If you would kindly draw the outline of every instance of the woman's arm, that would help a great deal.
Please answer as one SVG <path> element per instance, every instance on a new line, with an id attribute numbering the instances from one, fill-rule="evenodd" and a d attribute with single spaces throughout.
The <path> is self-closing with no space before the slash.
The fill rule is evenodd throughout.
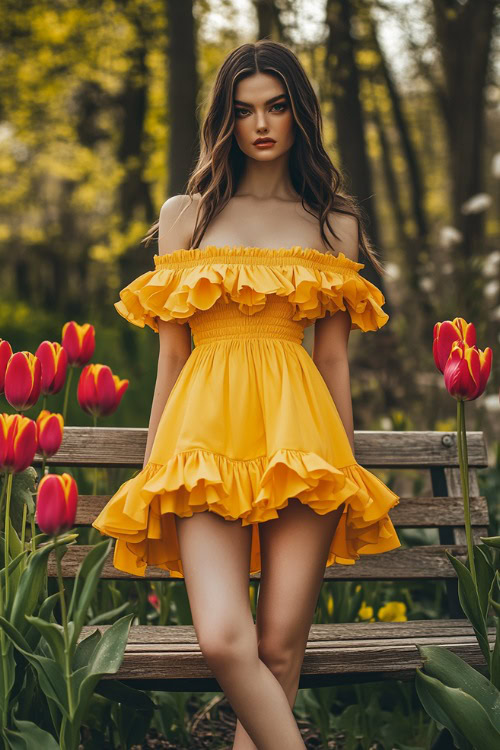
<path id="1" fill-rule="evenodd" d="M 156 381 L 150 416 L 143 468 L 148 462 L 160 419 L 170 393 L 186 361 L 191 353 L 191 330 L 188 323 L 180 324 L 175 320 L 169 321 L 158 320 L 159 336 L 159 352 Z M 193 205 L 190 206 L 188 197 L 184 195 L 177 195 L 168 199 L 161 208 L 159 220 L 159 233 L 158 246 L 160 256 L 181 248 L 186 248 L 189 242 L 191 226 L 193 219 Z"/>
<path id="2" fill-rule="evenodd" d="M 352 404 L 348 355 L 348 343 L 351 327 L 351 319 L 348 310 L 339 310 L 331 316 L 328 312 L 325 317 L 316 320 L 312 358 L 321 374 L 332 396 L 342 421 L 352 449 L 354 454 L 354 434 Z M 340 239 L 338 240 L 328 233 L 329 238 L 336 252 L 342 251 L 347 257 L 357 262 L 359 256 L 357 220 L 353 217 L 344 215 L 332 214 L 331 222 Z"/>

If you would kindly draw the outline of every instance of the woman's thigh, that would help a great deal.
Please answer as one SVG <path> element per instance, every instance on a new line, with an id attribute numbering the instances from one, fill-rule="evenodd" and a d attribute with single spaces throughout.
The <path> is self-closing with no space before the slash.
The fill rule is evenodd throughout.
<path id="1" fill-rule="evenodd" d="M 323 515 L 318 514 L 295 498 L 291 498 L 287 507 L 279 510 L 279 518 L 259 524 L 259 531 L 262 567 L 257 610 L 257 632 L 260 643 L 259 648 L 265 661 L 280 660 L 285 654 L 296 655 L 304 652 L 322 583 L 331 542 L 346 503 L 335 510 Z"/>
<path id="2" fill-rule="evenodd" d="M 210 511 L 202 511 L 187 517 L 176 517 L 176 526 L 186 586 L 195 630 L 201 650 L 206 654 L 216 654 L 245 637 L 256 637 L 255 628 L 249 600 L 249 576 L 251 541 L 251 525 L 243 527 L 240 520 L 229 521 Z"/>

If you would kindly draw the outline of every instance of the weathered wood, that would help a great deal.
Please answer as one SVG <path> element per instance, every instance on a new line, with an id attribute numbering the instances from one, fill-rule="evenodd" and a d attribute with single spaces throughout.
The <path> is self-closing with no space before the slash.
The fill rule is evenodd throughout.
<path id="1" fill-rule="evenodd" d="M 442 526 L 463 526 L 464 522 L 463 500 L 461 496 L 451 497 L 421 497 L 401 496 L 399 505 L 390 510 L 390 516 L 394 525 L 401 528 L 408 528 L 421 527 L 436 528 Z M 79 495 L 75 526 L 89 526 L 109 500 L 111 495 Z M 487 502 L 484 496 L 470 498 L 471 521 L 473 525 L 482 527 L 480 532 L 483 536 L 489 520 Z"/>
<path id="2" fill-rule="evenodd" d="M 356 460 L 363 466 L 374 468 L 427 468 L 433 466 L 459 467 L 456 432 L 424 431 L 364 431 L 356 430 L 354 434 Z M 64 430 L 63 442 L 57 454 L 47 460 L 47 465 L 67 466 L 142 467 L 147 437 L 147 428 L 77 427 L 67 426 Z M 485 439 L 482 431 L 467 431 L 469 467 L 487 467 L 488 461 Z M 37 454 L 34 463 L 41 463 L 41 456 Z"/>
<path id="3" fill-rule="evenodd" d="M 484 669 L 486 665 L 470 623 L 456 621 L 441 622 L 420 620 L 401 623 L 346 623 L 311 626 L 301 673 L 301 687 L 317 684 L 337 684 L 344 681 L 365 681 L 369 679 L 394 679 L 397 673 L 399 679 L 413 679 L 416 669 L 424 666 L 417 645 L 437 645 L 448 648 L 473 666 Z M 115 678 L 133 683 L 147 676 L 150 681 L 161 681 L 162 689 L 174 690 L 185 689 L 186 680 L 198 680 L 198 690 L 208 689 L 207 683 L 218 685 L 199 648 L 194 628 L 189 626 L 134 626 L 131 630 L 122 665 Z M 97 628 L 103 633 L 109 626 L 84 626 L 80 640 Z M 495 628 L 491 627 L 488 632 L 489 642 L 493 645 L 495 638 Z"/>
<path id="4" fill-rule="evenodd" d="M 443 550 L 447 549 L 464 563 L 466 555 L 466 547 L 462 545 L 427 545 L 408 548 L 401 547 L 381 554 L 363 555 L 352 565 L 333 564 L 325 569 L 324 580 L 408 580 L 412 579 L 429 580 L 443 580 L 456 577 L 456 573 Z M 103 569 L 101 577 L 105 579 L 157 580 L 170 579 L 169 572 L 158 568 L 149 568 L 145 577 L 136 576 L 117 570 L 112 563 L 113 551 L 111 550 Z M 69 547 L 62 561 L 63 578 L 73 578 L 79 566 L 90 549 L 88 545 L 74 545 Z M 48 564 L 48 575 L 54 578 L 57 574 L 54 552 L 50 552 Z M 260 574 L 249 575 L 249 580 L 260 580 Z M 206 575 L 210 575 L 210 566 L 207 560 Z"/>

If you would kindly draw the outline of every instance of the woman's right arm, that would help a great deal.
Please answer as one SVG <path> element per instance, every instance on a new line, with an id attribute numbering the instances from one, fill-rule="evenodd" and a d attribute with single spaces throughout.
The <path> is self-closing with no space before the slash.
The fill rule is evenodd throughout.
<path id="1" fill-rule="evenodd" d="M 160 420 L 167 400 L 180 372 L 191 353 L 191 330 L 188 323 L 180 324 L 175 320 L 165 321 L 158 319 L 159 337 L 159 352 L 156 381 L 150 416 L 143 467 L 147 464 Z M 168 199 L 163 205 L 160 212 L 158 246 L 160 256 L 181 248 L 187 248 L 190 239 L 193 222 L 193 209 L 195 204 L 189 205 L 189 198 L 184 195 L 177 195 Z"/>

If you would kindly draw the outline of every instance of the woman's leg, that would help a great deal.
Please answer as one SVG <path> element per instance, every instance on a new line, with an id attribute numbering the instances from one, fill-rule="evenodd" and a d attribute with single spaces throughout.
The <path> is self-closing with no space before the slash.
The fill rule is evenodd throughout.
<path id="1" fill-rule="evenodd" d="M 279 682 L 266 665 L 259 659 L 256 632 L 249 601 L 249 573 L 252 525 L 242 527 L 241 521 L 228 521 L 209 510 L 183 518 L 175 517 L 186 586 L 195 629 L 200 647 L 205 659 L 246 731 L 259 750 L 275 750 L 280 747 L 289 750 L 304 750 L 305 747 L 288 700 Z"/>
<path id="2" fill-rule="evenodd" d="M 295 498 L 291 498 L 287 507 L 279 511 L 279 518 L 259 524 L 262 567 L 257 608 L 258 655 L 280 682 L 292 709 L 295 702 L 306 645 L 324 575 L 330 544 L 343 511 L 345 502 L 336 510 L 324 515 L 318 514 Z M 256 750 L 256 746 L 240 722 L 237 724 L 233 750 Z"/>

